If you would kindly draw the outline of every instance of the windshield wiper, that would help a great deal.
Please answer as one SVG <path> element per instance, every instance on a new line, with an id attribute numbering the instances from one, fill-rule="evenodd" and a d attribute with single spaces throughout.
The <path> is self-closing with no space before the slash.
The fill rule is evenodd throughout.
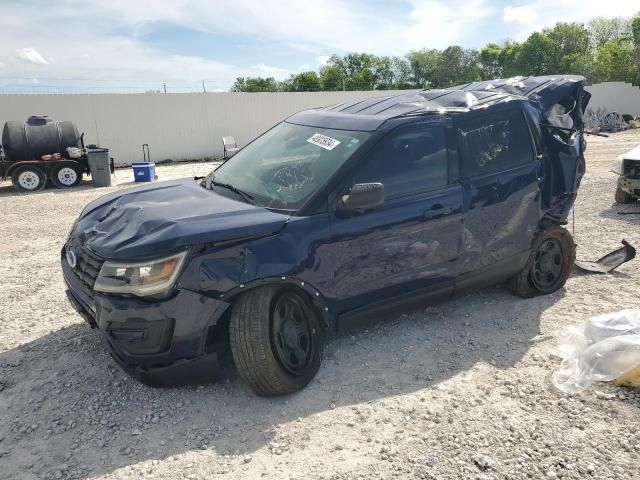
<path id="1" fill-rule="evenodd" d="M 210 182 L 210 186 L 211 185 L 227 189 L 239 195 L 249 203 L 255 205 L 256 203 L 252 195 L 230 184 L 218 182 L 212 177 Z"/>

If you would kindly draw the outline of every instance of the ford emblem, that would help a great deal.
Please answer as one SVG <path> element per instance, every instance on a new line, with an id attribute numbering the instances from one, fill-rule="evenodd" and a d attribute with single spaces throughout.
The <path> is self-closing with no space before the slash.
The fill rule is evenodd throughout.
<path id="1" fill-rule="evenodd" d="M 71 249 L 67 249 L 66 256 L 67 261 L 69 265 L 73 270 L 76 266 L 77 261 L 75 253 Z"/>

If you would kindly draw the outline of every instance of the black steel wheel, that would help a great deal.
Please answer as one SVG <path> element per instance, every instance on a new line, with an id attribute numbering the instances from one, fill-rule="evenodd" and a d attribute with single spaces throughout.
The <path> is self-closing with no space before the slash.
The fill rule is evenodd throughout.
<path id="1" fill-rule="evenodd" d="M 229 327 L 231 350 L 236 367 L 240 375 L 250 386 L 255 393 L 262 396 L 274 396 L 296 392 L 305 387 L 316 374 L 320 367 L 323 343 L 319 315 L 307 296 L 304 292 L 281 287 L 267 286 L 250 290 L 237 298 L 232 307 Z"/>
<path id="2" fill-rule="evenodd" d="M 276 357 L 281 366 L 291 374 L 298 376 L 303 374 L 311 359 L 312 351 L 311 339 L 312 335 L 308 309 L 298 294 L 291 292 L 286 292 L 278 297 L 271 314 L 271 339 Z"/>
<path id="3" fill-rule="evenodd" d="M 531 269 L 531 280 L 535 287 L 539 289 L 547 289 L 559 280 L 562 274 L 563 266 L 563 253 L 562 248 L 558 240 L 554 238 L 548 238 L 539 247 L 536 253 Z"/>
<path id="4" fill-rule="evenodd" d="M 506 282 L 514 293 L 525 298 L 552 293 L 564 286 L 569 276 L 575 260 L 575 245 L 571 234 L 565 229 L 556 225 L 542 227 L 534 239 L 529 259 L 524 269 Z"/>

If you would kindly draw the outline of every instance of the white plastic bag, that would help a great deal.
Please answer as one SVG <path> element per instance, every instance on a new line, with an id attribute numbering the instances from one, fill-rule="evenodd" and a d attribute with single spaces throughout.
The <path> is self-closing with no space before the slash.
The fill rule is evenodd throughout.
<path id="1" fill-rule="evenodd" d="M 594 317 L 581 324 L 569 327 L 562 333 L 559 346 L 556 352 L 563 360 L 560 367 L 552 376 L 552 381 L 556 388 L 566 393 L 579 393 L 596 381 L 611 381 L 640 366 L 640 310 L 624 310 Z"/>

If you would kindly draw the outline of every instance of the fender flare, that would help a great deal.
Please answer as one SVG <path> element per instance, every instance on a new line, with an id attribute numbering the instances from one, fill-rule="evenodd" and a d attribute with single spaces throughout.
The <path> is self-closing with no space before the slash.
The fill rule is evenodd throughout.
<path id="1" fill-rule="evenodd" d="M 320 317 L 326 332 L 335 334 L 337 325 L 336 318 L 325 295 L 318 288 L 306 281 L 290 276 L 281 276 L 277 277 L 266 277 L 253 280 L 246 283 L 240 284 L 225 292 L 217 295 L 216 298 L 224 302 L 232 303 L 234 298 L 247 291 L 256 288 L 264 286 L 289 286 L 303 291 L 308 294 Z"/>

